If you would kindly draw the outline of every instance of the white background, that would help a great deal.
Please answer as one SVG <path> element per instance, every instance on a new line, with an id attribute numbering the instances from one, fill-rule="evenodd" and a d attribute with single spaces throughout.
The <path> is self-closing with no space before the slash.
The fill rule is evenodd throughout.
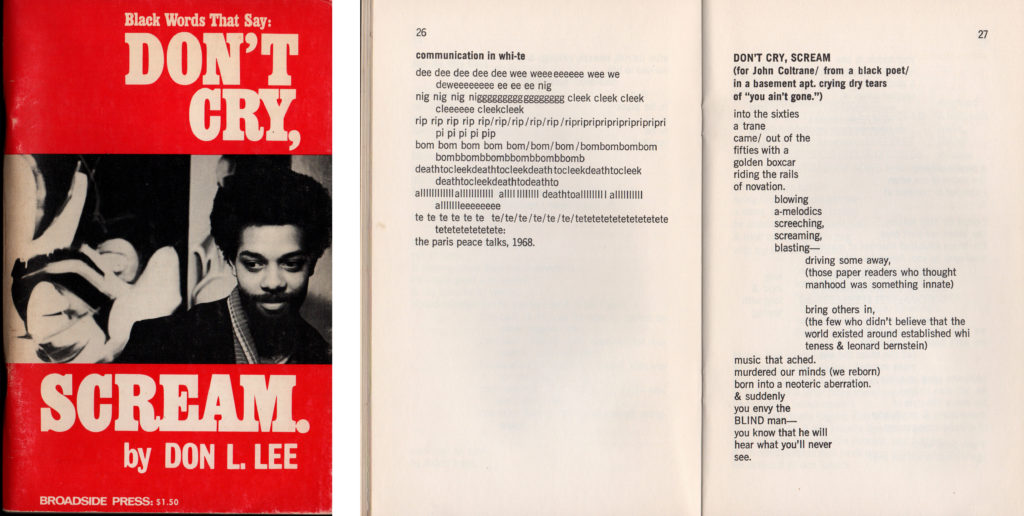
<path id="1" fill-rule="evenodd" d="M 334 168 L 332 194 L 334 206 L 333 263 L 333 317 L 334 323 L 333 350 L 333 513 L 343 515 L 360 514 L 360 422 L 359 245 L 359 55 L 360 14 L 359 1 L 336 2 L 333 6 L 333 91 L 332 95 L 333 117 L 332 147 Z"/>

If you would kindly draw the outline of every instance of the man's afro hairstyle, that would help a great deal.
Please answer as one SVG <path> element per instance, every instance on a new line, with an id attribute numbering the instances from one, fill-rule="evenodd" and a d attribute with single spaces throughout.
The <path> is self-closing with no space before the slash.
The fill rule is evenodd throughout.
<path id="1" fill-rule="evenodd" d="M 232 175 L 225 178 L 214 199 L 213 208 L 210 215 L 212 237 L 227 261 L 233 262 L 237 255 L 241 233 L 246 227 L 272 225 L 295 225 L 300 229 L 305 249 L 316 261 L 330 244 L 331 224 L 331 201 L 328 192 L 319 182 L 308 176 L 300 174 L 284 167 L 254 163 L 249 166 L 237 168 Z"/>

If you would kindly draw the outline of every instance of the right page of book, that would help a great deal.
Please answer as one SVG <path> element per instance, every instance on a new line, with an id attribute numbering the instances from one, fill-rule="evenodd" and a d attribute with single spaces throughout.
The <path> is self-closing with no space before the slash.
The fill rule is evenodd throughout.
<path id="1" fill-rule="evenodd" d="M 1024 4 L 1017 2 L 763 2 L 729 0 L 704 3 L 704 211 L 705 215 L 703 508 L 705 515 L 892 514 L 1021 514 L 1024 509 L 1024 317 L 1024 88 Z"/>

